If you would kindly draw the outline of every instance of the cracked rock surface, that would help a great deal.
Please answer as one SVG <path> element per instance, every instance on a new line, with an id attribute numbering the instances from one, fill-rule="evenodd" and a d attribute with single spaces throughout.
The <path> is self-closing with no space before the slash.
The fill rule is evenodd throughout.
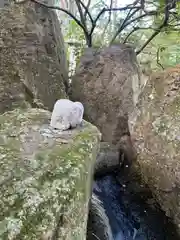
<path id="1" fill-rule="evenodd" d="M 0 195 L 0 239 L 24 239 L 28 240 L 47 239 L 44 237 L 50 235 L 56 239 L 62 239 L 69 240 L 76 239 L 83 240 L 86 234 L 86 221 L 88 202 L 91 193 L 92 173 L 99 146 L 100 134 L 96 127 L 84 121 L 81 127 L 72 130 L 61 132 L 52 130 L 49 126 L 51 113 L 45 110 L 28 108 L 27 110 L 17 108 L 0 116 L 0 184 L 1 188 Z"/>

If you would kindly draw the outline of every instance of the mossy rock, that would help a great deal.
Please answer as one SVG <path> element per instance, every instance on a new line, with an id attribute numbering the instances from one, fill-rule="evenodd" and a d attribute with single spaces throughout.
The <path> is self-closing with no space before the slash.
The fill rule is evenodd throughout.
<path id="1" fill-rule="evenodd" d="M 91 187 L 94 164 L 99 147 L 100 133 L 96 127 L 84 121 L 82 126 L 73 130 L 61 133 L 57 132 L 55 133 L 49 128 L 50 112 L 40 109 L 15 109 L 0 116 L 0 184 L 1 188 L 0 195 L 0 239 L 5 240 L 15 239 L 22 240 L 48 239 L 47 235 L 52 239 L 71 240 L 75 239 L 84 240 L 86 235 L 86 231 L 88 204 L 91 191 Z"/>
<path id="2" fill-rule="evenodd" d="M 143 92 L 140 96 L 138 105 L 134 112 L 129 119 L 129 123 L 132 139 L 133 137 L 138 155 L 138 159 L 134 166 L 141 175 L 144 182 L 148 184 L 155 198 L 166 213 L 166 215 L 173 219 L 177 226 L 180 234 L 180 160 L 180 123 L 180 86 L 179 82 L 180 70 L 180 65 L 173 68 L 168 69 L 160 73 L 156 73 L 151 76 L 145 87 Z"/>

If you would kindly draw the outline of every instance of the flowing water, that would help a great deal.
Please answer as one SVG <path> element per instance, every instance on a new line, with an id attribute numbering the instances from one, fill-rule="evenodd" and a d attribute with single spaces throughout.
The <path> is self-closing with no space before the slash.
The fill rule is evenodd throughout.
<path id="1" fill-rule="evenodd" d="M 164 211 L 161 211 L 157 204 L 153 203 L 149 204 L 153 199 L 150 193 L 144 190 L 140 185 L 140 184 L 131 179 L 127 182 L 124 177 L 117 176 L 114 172 L 114 174 L 102 177 L 95 181 L 93 189 L 94 193 L 99 197 L 102 202 L 107 214 L 108 215 L 113 234 L 114 240 L 178 240 L 177 234 L 173 225 L 165 215 Z"/>

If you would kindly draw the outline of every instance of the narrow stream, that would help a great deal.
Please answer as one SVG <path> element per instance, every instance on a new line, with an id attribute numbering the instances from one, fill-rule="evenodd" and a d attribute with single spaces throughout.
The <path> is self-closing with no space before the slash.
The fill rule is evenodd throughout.
<path id="1" fill-rule="evenodd" d="M 109 219 L 113 234 L 114 240 L 178 240 L 177 234 L 174 226 L 156 204 L 151 204 L 147 201 L 152 201 L 152 197 L 151 194 L 141 188 L 139 184 L 132 179 L 127 182 L 126 177 L 122 176 L 118 176 L 114 172 L 114 174 L 102 177 L 95 181 L 93 189 L 94 192 L 99 198 L 102 202 L 105 209 L 107 215 Z"/>

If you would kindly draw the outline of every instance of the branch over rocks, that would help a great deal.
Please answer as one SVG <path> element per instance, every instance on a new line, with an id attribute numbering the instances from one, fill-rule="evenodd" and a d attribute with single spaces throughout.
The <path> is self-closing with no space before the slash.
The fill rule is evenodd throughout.
<path id="1" fill-rule="evenodd" d="M 91 15 L 89 11 L 90 3 L 91 5 L 91 0 L 88 0 L 88 2 L 86 6 L 84 4 L 82 1 L 80 1 L 85 10 L 84 15 L 85 22 L 86 20 L 87 15 L 88 15 L 91 21 L 92 24 L 93 22 L 93 20 Z"/>
<path id="2" fill-rule="evenodd" d="M 94 23 L 91 29 L 90 34 L 91 34 L 93 33 L 95 28 L 97 24 L 97 22 L 100 18 L 105 12 L 122 11 L 130 9 L 136 9 L 139 7 L 135 7 L 127 6 L 126 7 L 116 8 L 103 8 L 99 13 L 96 18 L 95 17 Z"/>
<path id="3" fill-rule="evenodd" d="M 131 30 L 125 38 L 123 42 L 124 44 L 127 43 L 128 38 L 135 32 L 139 30 L 150 30 L 151 29 L 155 31 L 157 30 L 155 28 L 147 27 L 149 28 L 138 27 L 134 27 L 132 30 L 132 32 Z"/>
<path id="4" fill-rule="evenodd" d="M 154 2 L 150 0 L 147 1 L 143 0 L 136 0 L 131 4 L 127 5 L 124 7 L 113 7 L 113 0 L 110 1 L 110 6 L 104 5 L 105 7 L 101 9 L 97 15 L 94 20 L 89 10 L 90 5 L 92 0 L 88 0 L 87 4 L 83 4 L 83 0 L 75 0 L 76 5 L 80 16 L 80 19 L 67 10 L 58 6 L 48 5 L 42 2 L 42 0 L 21 0 L 23 1 L 14 0 L 14 3 L 21 4 L 27 1 L 30 1 L 39 5 L 47 8 L 61 11 L 65 13 L 74 20 L 83 31 L 84 32 L 84 36 L 86 40 L 86 44 L 88 47 L 92 47 L 92 39 L 94 31 L 97 26 L 98 21 L 104 13 L 109 12 L 109 18 L 103 32 L 102 36 L 104 36 L 106 30 L 111 20 L 111 16 L 112 12 L 120 11 L 119 12 L 127 11 L 127 14 L 118 28 L 112 39 L 109 43 L 113 43 L 116 40 L 117 36 L 130 26 L 132 29 L 132 24 L 134 24 L 134 28 L 128 33 L 124 40 L 124 44 L 130 36 L 136 31 L 143 28 L 137 26 L 139 21 L 147 17 L 152 16 L 157 16 L 163 13 L 164 17 L 163 22 L 156 28 L 151 36 L 135 54 L 139 54 L 165 27 L 169 26 L 170 20 L 171 22 L 173 18 L 177 22 L 179 18 L 177 16 L 174 11 L 169 11 L 176 7 L 177 0 L 166 0 L 164 9 L 160 8 L 154 4 Z M 156 6 L 156 10 L 150 11 L 146 9 L 146 4 L 150 4 Z M 87 17 L 90 21 L 91 25 L 90 28 L 87 23 Z M 137 15 L 138 11 L 140 14 Z M 171 20 L 170 18 L 171 15 Z"/>
<path id="5" fill-rule="evenodd" d="M 162 29 L 168 25 L 169 17 L 170 16 L 168 4 L 167 6 L 166 4 L 165 9 L 165 15 L 163 23 L 159 26 L 159 28 L 155 30 L 155 31 L 151 36 L 144 44 L 140 49 L 136 51 L 136 55 L 140 54 L 143 50 L 152 40 L 153 39 L 162 31 Z"/>
<path id="6" fill-rule="evenodd" d="M 117 37 L 121 32 L 123 30 L 124 30 L 126 22 L 134 15 L 135 15 L 136 12 L 140 10 L 138 9 L 137 8 L 134 12 L 133 10 L 133 13 L 131 13 L 132 9 L 131 8 L 123 22 L 120 26 L 118 30 L 116 32 L 111 41 L 111 43 L 113 43 Z"/>
<path id="7" fill-rule="evenodd" d="M 69 11 L 60 7 L 56 6 L 54 6 L 48 5 L 36 0 L 29 0 L 32 2 L 38 4 L 43 7 L 46 7 L 47 8 L 61 11 L 65 13 L 73 19 L 84 31 L 86 31 L 83 24 L 82 24 L 80 20 L 79 20 Z"/>

